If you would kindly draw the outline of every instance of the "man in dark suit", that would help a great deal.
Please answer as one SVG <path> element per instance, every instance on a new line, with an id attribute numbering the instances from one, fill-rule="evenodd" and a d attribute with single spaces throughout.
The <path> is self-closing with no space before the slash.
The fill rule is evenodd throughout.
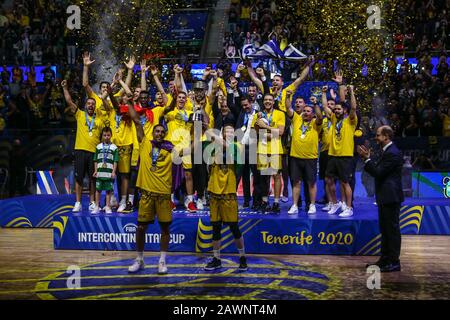
<path id="1" fill-rule="evenodd" d="M 400 271 L 401 269 L 399 257 L 401 245 L 401 237 L 399 221 L 400 205 L 404 200 L 401 179 L 402 175 L 403 159 L 401 153 L 392 141 L 394 136 L 394 132 L 390 126 L 382 126 L 377 129 L 376 136 L 376 140 L 382 149 L 382 153 L 378 162 L 370 160 L 370 150 L 363 145 L 358 146 L 357 150 L 360 155 L 365 161 L 365 165 L 364 169 L 375 178 L 375 190 L 379 216 L 379 225 L 381 236 L 381 258 L 374 264 L 380 267 L 381 272 L 387 272 Z"/>

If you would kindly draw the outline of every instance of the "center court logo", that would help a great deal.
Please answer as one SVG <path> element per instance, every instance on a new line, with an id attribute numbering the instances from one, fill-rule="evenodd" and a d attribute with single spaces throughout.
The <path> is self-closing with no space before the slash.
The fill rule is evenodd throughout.
<path id="1" fill-rule="evenodd" d="M 133 223 L 130 223 L 126 224 L 123 228 L 123 232 L 130 233 L 135 233 L 137 229 L 137 225 Z"/>
<path id="2" fill-rule="evenodd" d="M 207 272 L 203 270 L 205 259 L 200 257 L 189 255 L 168 256 L 169 275 L 162 276 L 157 274 L 158 256 L 145 258 L 146 267 L 141 273 L 130 274 L 126 271 L 132 260 L 121 260 L 84 266 L 79 269 L 81 288 L 67 288 L 66 283 L 71 274 L 66 271 L 51 274 L 37 283 L 35 289 L 37 296 L 42 299 L 118 299 L 122 300 L 147 299 L 255 299 L 262 300 L 283 299 L 296 300 L 329 299 L 341 285 L 337 280 L 313 268 L 304 266 L 294 263 L 280 261 L 275 259 L 248 257 L 249 268 L 248 272 L 239 272 L 237 268 L 238 264 L 238 257 L 222 256 L 222 262 L 223 268 L 212 272 Z"/>

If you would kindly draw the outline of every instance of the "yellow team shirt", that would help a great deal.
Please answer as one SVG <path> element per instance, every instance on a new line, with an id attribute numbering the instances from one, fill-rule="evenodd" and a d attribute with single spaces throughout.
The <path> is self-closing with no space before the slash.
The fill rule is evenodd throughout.
<path id="1" fill-rule="evenodd" d="M 322 125 L 322 129 L 321 133 L 320 138 L 321 143 L 320 152 L 324 152 L 329 150 L 329 148 L 331 137 L 331 132 L 333 129 L 331 122 L 327 117 L 324 117 L 323 120 Z"/>
<path id="2" fill-rule="evenodd" d="M 153 122 L 149 122 L 148 119 L 143 126 L 144 131 L 146 139 L 153 139 L 153 129 L 155 125 L 159 124 L 160 119 L 163 114 L 164 110 L 164 107 L 155 107 L 151 109 L 153 113 Z M 141 117 L 145 117 L 144 113 Z"/>
<path id="3" fill-rule="evenodd" d="M 109 118 L 104 106 L 103 107 L 103 102 L 99 95 L 94 92 L 93 92 L 89 94 L 88 93 L 88 97 L 94 99 L 96 103 L 95 108 L 95 112 L 100 115 L 105 119 Z M 114 93 L 114 97 L 118 97 L 120 96 L 119 92 L 115 94 Z M 112 110 L 113 108 L 112 103 L 109 101 L 110 106 L 109 106 Z"/>
<path id="4" fill-rule="evenodd" d="M 176 108 L 166 114 L 166 119 L 168 130 L 167 134 L 165 139 L 171 142 L 175 146 L 183 147 L 188 147 L 190 143 L 191 139 L 191 134 L 192 122 L 189 122 L 188 120 L 193 112 L 189 110 Z"/>
<path id="5" fill-rule="evenodd" d="M 92 117 L 88 115 L 88 121 L 90 123 L 94 121 L 92 128 L 91 135 L 89 135 L 88 123 L 87 124 L 86 118 L 87 112 L 77 109 L 75 116 L 77 123 L 76 137 L 75 144 L 75 150 L 82 150 L 95 153 L 96 147 L 100 142 L 100 135 L 103 128 L 104 118 L 100 117 L 96 114 Z M 95 119 L 92 118 L 95 116 Z"/>
<path id="6" fill-rule="evenodd" d="M 156 170 L 152 172 L 152 144 L 150 140 L 145 137 L 139 145 L 140 155 L 140 165 L 137 179 L 136 186 L 143 190 L 161 194 L 171 194 L 172 182 L 172 154 L 166 150 L 161 149 L 156 162 Z"/>
<path id="7" fill-rule="evenodd" d="M 117 116 L 116 111 L 112 109 L 109 114 L 109 121 L 112 132 L 112 141 L 115 145 L 119 146 L 125 146 L 132 145 L 138 148 L 139 143 L 138 143 L 136 131 L 134 122 L 130 120 L 129 122 L 122 120 L 122 116 Z"/>
<path id="8" fill-rule="evenodd" d="M 215 194 L 236 194 L 236 183 L 237 185 L 235 170 L 235 164 L 218 165 L 220 164 L 212 164 L 210 170 L 210 177 L 208 183 L 208 191 Z"/>
<path id="9" fill-rule="evenodd" d="M 444 115 L 443 124 L 443 133 L 442 131 L 443 136 L 448 137 L 450 137 L 450 117 L 448 115 Z"/>
<path id="10" fill-rule="evenodd" d="M 260 154 L 284 154 L 280 135 L 277 139 L 273 138 L 265 144 L 265 139 L 261 137 L 258 138 L 258 142 L 257 153 Z M 281 111 L 272 109 L 274 110 L 268 114 L 264 117 L 268 120 L 270 127 L 275 128 L 279 126 L 285 126 L 285 114 Z M 251 123 L 253 128 L 258 118 L 256 115 Z"/>
<path id="11" fill-rule="evenodd" d="M 337 121 L 335 114 L 332 114 L 331 120 L 332 122 L 331 138 L 330 140 L 329 155 L 334 156 L 341 157 L 348 156 L 352 157 L 354 154 L 354 133 L 356 129 L 357 122 L 357 118 L 356 114 L 353 120 L 351 120 L 350 117 L 345 117 L 340 125 Z M 342 124 L 340 131 L 340 138 L 338 138 L 337 131 L 341 124 Z"/>
<path id="12" fill-rule="evenodd" d="M 292 135 L 290 155 L 292 157 L 304 159 L 318 159 L 318 149 L 319 133 L 321 129 L 316 123 L 316 119 L 312 119 L 309 123 L 305 122 L 302 118 L 303 117 L 295 112 L 292 121 L 293 131 Z"/>
<path id="13" fill-rule="evenodd" d="M 282 90 L 281 95 L 279 95 L 274 99 L 278 101 L 278 106 L 279 110 L 284 111 L 282 112 L 287 112 L 286 105 L 286 93 L 289 89 L 290 90 L 294 93 L 293 94 L 295 93 L 295 88 L 294 84 L 290 84 L 290 85 Z M 274 91 L 272 86 L 270 89 L 270 93 L 272 93 L 272 95 Z"/>

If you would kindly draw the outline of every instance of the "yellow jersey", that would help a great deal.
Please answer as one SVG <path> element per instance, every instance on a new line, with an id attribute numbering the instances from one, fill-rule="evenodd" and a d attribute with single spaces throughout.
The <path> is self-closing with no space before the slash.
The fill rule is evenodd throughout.
<path id="1" fill-rule="evenodd" d="M 354 154 L 354 133 L 356 129 L 357 122 L 357 118 L 356 114 L 353 120 L 348 117 L 344 117 L 341 121 L 337 121 L 335 114 L 332 114 L 331 120 L 333 128 L 332 127 L 331 134 L 330 145 L 328 154 L 331 156 L 335 156 L 340 157 L 348 156 L 352 157 Z"/>
<path id="2" fill-rule="evenodd" d="M 100 135 L 104 125 L 104 117 L 99 117 L 95 112 L 92 117 L 87 114 L 87 112 L 77 109 L 75 116 L 77 123 L 76 137 L 75 144 L 75 150 L 83 150 L 95 153 L 96 147 L 100 142 Z M 91 130 L 88 129 L 91 125 Z"/>
<path id="3" fill-rule="evenodd" d="M 443 124 L 443 133 L 442 131 L 443 136 L 448 137 L 450 137 L 450 116 L 446 115 L 444 115 Z"/>
<path id="4" fill-rule="evenodd" d="M 280 135 L 278 138 L 273 138 L 270 140 L 265 139 L 265 137 L 259 136 L 258 141 L 257 154 L 284 154 Z M 272 111 L 268 114 L 264 113 L 265 116 L 263 116 L 268 122 L 270 127 L 275 128 L 281 126 L 285 126 L 285 114 L 281 111 L 272 109 Z M 258 118 L 258 117 L 253 117 L 252 126 L 253 128 Z"/>
<path id="5" fill-rule="evenodd" d="M 324 152 L 329 150 L 330 141 L 331 139 L 332 125 L 331 120 L 326 117 L 323 118 L 322 126 L 322 130 L 320 136 L 321 147 L 320 148 L 320 152 Z"/>
<path id="6" fill-rule="evenodd" d="M 164 149 L 154 149 L 150 140 L 144 137 L 139 146 L 140 165 L 137 179 L 136 186 L 143 190 L 161 194 L 171 194 L 172 182 L 172 153 Z M 157 157 L 155 168 L 153 171 L 152 160 L 153 154 Z"/>
<path id="7" fill-rule="evenodd" d="M 316 123 L 316 119 L 313 119 L 309 122 L 305 122 L 302 117 L 302 116 L 294 112 L 294 117 L 293 115 L 292 122 L 293 130 L 291 143 L 290 156 L 292 157 L 304 159 L 318 159 L 318 149 L 319 133 L 321 129 Z"/>
<path id="8" fill-rule="evenodd" d="M 138 143 L 136 131 L 134 122 L 130 120 L 125 122 L 122 118 L 122 115 L 117 115 L 116 111 L 112 110 L 109 114 L 109 121 L 112 132 L 112 141 L 115 145 L 120 146 L 134 145 L 134 146 L 138 147 Z"/>
<path id="9" fill-rule="evenodd" d="M 191 133 L 192 123 L 193 122 L 189 121 L 193 112 L 185 109 L 180 109 L 176 108 L 166 114 L 166 120 L 168 131 L 165 139 L 171 142 L 174 146 L 187 147 L 190 145 L 191 137 Z"/>
<path id="10" fill-rule="evenodd" d="M 282 112 L 287 112 L 286 105 L 286 93 L 289 89 L 290 90 L 295 94 L 295 88 L 294 84 L 290 84 L 290 85 L 282 90 L 281 95 L 280 94 L 274 98 L 276 99 L 274 100 L 278 101 L 278 106 L 279 110 L 284 111 Z M 270 93 L 273 94 L 274 90 L 273 91 L 273 87 L 270 88 Z"/>
<path id="11" fill-rule="evenodd" d="M 165 108 L 163 107 L 155 107 L 151 109 L 153 113 L 153 122 L 148 121 L 145 114 L 141 114 L 141 123 L 144 123 L 143 126 L 145 137 L 150 140 L 153 139 L 153 129 L 155 125 L 159 124 L 161 116 L 162 116 Z"/>

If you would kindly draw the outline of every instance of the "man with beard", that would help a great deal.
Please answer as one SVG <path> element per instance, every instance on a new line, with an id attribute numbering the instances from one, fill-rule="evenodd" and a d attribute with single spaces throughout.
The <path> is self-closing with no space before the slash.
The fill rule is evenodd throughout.
<path id="1" fill-rule="evenodd" d="M 277 214 L 280 212 L 279 201 L 281 190 L 281 177 L 280 173 L 282 168 L 281 157 L 283 150 L 281 142 L 281 136 L 283 135 L 285 127 L 285 116 L 283 112 L 274 109 L 275 100 L 273 95 L 268 93 L 264 95 L 264 111 L 258 117 L 254 117 L 252 124 L 259 134 L 257 152 L 257 168 L 260 172 L 261 177 L 260 181 L 261 183 L 260 187 L 262 196 L 262 203 L 259 210 L 263 213 L 270 211 Z M 274 203 L 270 209 L 268 201 L 270 181 L 271 176 L 273 176 L 274 182 Z"/>
<path id="2" fill-rule="evenodd" d="M 316 97 L 310 97 L 314 107 L 308 106 L 304 107 L 301 115 L 297 114 L 291 107 L 290 109 L 292 92 L 288 90 L 286 96 L 287 115 L 292 119 L 292 128 L 293 128 L 289 163 L 290 165 L 291 179 L 293 183 L 293 204 L 287 213 L 292 214 L 298 214 L 298 207 L 297 205 L 300 194 L 300 186 L 302 181 L 307 183 L 309 194 L 310 204 L 308 210 L 308 214 L 316 214 L 315 202 L 317 190 L 316 181 L 317 169 L 318 149 L 319 133 L 321 129 L 322 121 L 322 116 L 321 111 L 317 103 Z"/>
<path id="3" fill-rule="evenodd" d="M 100 133 L 103 127 L 104 119 L 96 114 L 96 101 L 92 98 L 88 98 L 84 107 L 85 111 L 80 111 L 71 98 L 66 79 L 61 84 L 66 102 L 77 121 L 77 128 L 74 152 L 75 164 L 75 184 L 76 202 L 72 212 L 78 212 L 82 211 L 81 198 L 84 177 L 87 174 L 89 178 L 89 184 L 90 202 L 89 207 L 90 211 L 95 210 L 95 190 L 93 174 L 94 172 L 94 156 L 96 148 L 100 141 Z"/>
<path id="4" fill-rule="evenodd" d="M 327 166 L 326 176 L 329 177 L 328 183 L 331 203 L 328 213 L 331 215 L 335 214 L 341 206 L 337 203 L 336 194 L 335 179 L 338 179 L 343 189 L 342 199 L 344 206 L 342 213 L 339 214 L 340 217 L 349 217 L 353 215 L 352 202 L 352 190 L 349 182 L 351 178 L 352 172 L 354 145 L 354 134 L 357 125 L 356 104 L 356 100 L 353 89 L 353 86 L 349 86 L 349 90 L 351 97 L 349 108 L 347 103 L 340 103 L 335 105 L 334 112 L 324 104 L 324 109 L 326 114 L 331 120 L 333 129 L 331 134 L 330 145 L 328 154 L 329 158 Z"/>

